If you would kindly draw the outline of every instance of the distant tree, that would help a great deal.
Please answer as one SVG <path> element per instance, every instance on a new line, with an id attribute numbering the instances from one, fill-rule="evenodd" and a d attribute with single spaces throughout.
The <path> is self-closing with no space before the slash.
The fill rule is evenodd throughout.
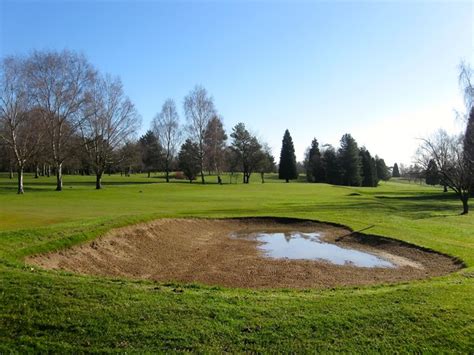
<path id="1" fill-rule="evenodd" d="M 442 181 L 452 190 L 453 190 L 462 202 L 463 206 L 463 214 L 468 214 L 469 210 L 468 203 L 472 176 L 470 174 L 469 167 L 464 156 L 464 151 L 463 136 L 451 136 L 441 129 L 433 136 L 422 140 L 422 143 L 417 152 L 417 161 L 423 168 L 427 169 L 430 160 L 433 160 L 436 164 Z"/>
<path id="2" fill-rule="evenodd" d="M 388 181 L 390 178 L 390 173 L 388 168 L 386 165 L 385 161 L 377 156 L 375 158 L 376 167 L 377 171 L 377 175 L 378 179 L 385 181 Z"/>
<path id="3" fill-rule="evenodd" d="M 282 146 L 280 155 L 279 170 L 279 179 L 284 179 L 288 184 L 289 180 L 296 179 L 298 176 L 296 160 L 295 152 L 293 142 L 290 134 L 287 128 L 284 134 L 282 142 Z"/>
<path id="4" fill-rule="evenodd" d="M 377 171 L 375 159 L 371 156 L 370 152 L 364 147 L 362 147 L 359 154 L 360 156 L 362 167 L 362 186 L 369 187 L 377 187 L 378 183 Z"/>
<path id="5" fill-rule="evenodd" d="M 178 163 L 180 168 L 191 184 L 193 180 L 195 180 L 197 175 L 200 171 L 201 166 L 200 162 L 199 145 L 193 142 L 188 138 L 181 147 L 180 151 L 178 155 Z"/>
<path id="6" fill-rule="evenodd" d="M 223 125 L 222 120 L 219 116 L 215 115 L 211 119 L 208 124 L 205 131 L 204 138 L 205 166 L 209 171 L 213 171 L 217 174 L 219 182 L 221 180 L 220 176 L 222 169 L 224 158 L 224 154 L 226 146 L 227 135 L 226 134 Z"/>
<path id="7" fill-rule="evenodd" d="M 357 144 L 354 138 L 350 134 L 346 134 L 341 137 L 339 152 L 338 155 L 341 170 L 342 174 L 342 184 L 348 186 L 360 186 L 362 182 L 361 175 L 361 162 L 359 154 L 359 149 Z"/>
<path id="8" fill-rule="evenodd" d="M 401 176 L 398 165 L 399 164 L 395 163 L 392 170 L 392 177 L 397 178 L 399 178 Z"/>
<path id="9" fill-rule="evenodd" d="M 159 170 L 162 164 L 163 159 L 165 155 L 157 137 L 150 129 L 139 139 L 140 150 L 141 154 L 141 159 L 144 169 L 148 174 L 150 178 L 151 172 Z"/>
<path id="10" fill-rule="evenodd" d="M 213 99 L 208 94 L 205 88 L 197 86 L 185 97 L 184 104 L 184 109 L 188 125 L 188 129 L 192 140 L 197 144 L 201 179 L 203 184 L 205 183 L 204 172 L 205 142 L 204 144 L 206 128 L 208 127 L 209 122 L 216 114 Z"/>
<path id="11" fill-rule="evenodd" d="M 169 182 L 169 175 L 172 162 L 175 157 L 177 149 L 181 140 L 181 132 L 179 122 L 179 116 L 174 102 L 172 99 L 168 99 L 163 104 L 161 112 L 155 116 L 152 123 L 153 131 L 163 149 L 164 166 L 166 177 L 166 182 Z"/>
<path id="12" fill-rule="evenodd" d="M 319 144 L 316 138 L 314 138 L 309 149 L 308 149 L 304 165 L 305 165 L 306 177 L 308 182 L 318 182 L 316 183 L 325 182 L 326 174 L 324 170 L 324 166 L 323 162 L 319 148 Z"/>
<path id="13" fill-rule="evenodd" d="M 129 177 L 132 172 L 136 172 L 141 169 L 142 164 L 140 144 L 137 142 L 127 141 L 117 151 L 112 164 L 117 166 L 121 173 Z"/>
<path id="14" fill-rule="evenodd" d="M 233 127 L 231 135 L 232 140 L 231 144 L 231 148 L 234 152 L 236 161 L 238 161 L 240 168 L 243 173 L 243 183 L 248 183 L 252 172 L 256 171 L 261 161 L 261 146 L 256 137 L 254 136 L 248 131 L 243 123 L 239 123 Z"/>
<path id="15" fill-rule="evenodd" d="M 430 159 L 428 163 L 424 174 L 425 176 L 425 181 L 427 185 L 437 185 L 440 183 L 439 172 L 436 164 L 434 160 Z"/>
<path id="16" fill-rule="evenodd" d="M 273 156 L 270 148 L 267 144 L 263 144 L 262 146 L 261 153 L 261 160 L 259 164 L 259 168 L 261 176 L 261 179 L 262 183 L 265 183 L 265 173 L 271 173 L 275 171 L 276 167 L 274 156 Z"/>
<path id="17" fill-rule="evenodd" d="M 323 166 L 325 173 L 325 181 L 330 184 L 338 185 L 341 184 L 341 170 L 337 153 L 334 147 L 330 145 L 326 145 L 322 153 L 322 158 Z"/>
<path id="18" fill-rule="evenodd" d="M 109 76 L 101 77 L 97 76 L 84 110 L 84 118 L 79 122 L 79 126 L 85 149 L 89 158 L 89 162 L 93 169 L 96 175 L 96 189 L 102 189 L 102 176 L 107 166 L 111 163 L 114 156 L 113 152 L 122 146 L 126 141 L 131 140 L 139 128 L 141 120 L 139 115 L 130 99 L 125 95 L 122 83 L 119 78 L 113 78 Z"/>

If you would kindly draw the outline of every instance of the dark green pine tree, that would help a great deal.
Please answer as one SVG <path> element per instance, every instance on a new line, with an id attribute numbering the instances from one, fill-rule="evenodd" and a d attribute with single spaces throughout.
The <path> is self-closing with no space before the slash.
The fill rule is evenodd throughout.
<path id="1" fill-rule="evenodd" d="M 387 181 L 391 178 L 389 170 L 384 160 L 376 156 L 375 159 L 377 172 L 377 176 L 379 180 Z"/>
<path id="2" fill-rule="evenodd" d="M 325 182 L 325 173 L 321 155 L 319 148 L 319 143 L 315 137 L 312 141 L 311 146 L 308 151 L 305 163 L 305 167 L 307 179 L 308 182 L 314 182 L 318 183 Z"/>
<path id="3" fill-rule="evenodd" d="M 337 185 L 341 185 L 341 169 L 339 165 L 339 160 L 336 151 L 334 147 L 329 145 L 325 149 L 322 154 L 322 161 L 325 173 L 325 181 L 330 184 Z"/>
<path id="4" fill-rule="evenodd" d="M 378 180 L 375 159 L 371 155 L 369 151 L 364 147 L 362 147 L 359 154 L 361 159 L 362 167 L 362 186 L 369 187 L 376 187 L 378 184 Z"/>
<path id="5" fill-rule="evenodd" d="M 284 179 L 288 184 L 289 180 L 298 178 L 296 159 L 294 147 L 292 139 L 290 134 L 288 130 L 286 130 L 282 141 L 282 145 L 280 157 L 279 170 L 279 179 Z"/>
<path id="6" fill-rule="evenodd" d="M 148 130 L 139 140 L 140 151 L 141 155 L 142 165 L 143 169 L 148 173 L 149 178 L 152 171 L 157 171 L 161 168 L 163 157 L 163 149 L 159 143 L 158 139 L 152 131 Z"/>
<path id="7" fill-rule="evenodd" d="M 191 184 L 193 180 L 195 180 L 197 175 L 200 171 L 200 165 L 199 148 L 197 144 L 193 142 L 188 138 L 181 147 L 178 157 L 178 164 L 180 168 Z"/>
<path id="8" fill-rule="evenodd" d="M 466 161 L 467 167 L 470 177 L 470 196 L 474 198 L 474 105 L 470 111 L 470 112 L 464 137 L 464 156 Z"/>
<path id="9" fill-rule="evenodd" d="M 361 186 L 362 181 L 361 172 L 361 162 L 359 154 L 359 149 L 357 144 L 354 138 L 350 134 L 346 134 L 342 136 L 340 143 L 339 154 L 338 153 L 342 176 L 342 184 L 348 186 Z"/>
<path id="10" fill-rule="evenodd" d="M 427 168 L 425 172 L 425 180 L 426 184 L 431 185 L 438 185 L 440 182 L 440 178 L 438 169 L 436 164 L 434 160 L 432 159 L 430 160 L 429 160 Z"/>
<path id="11" fill-rule="evenodd" d="M 392 173 L 392 177 L 397 178 L 401 176 L 400 173 L 399 168 L 397 163 L 395 163 L 393 167 Z"/>

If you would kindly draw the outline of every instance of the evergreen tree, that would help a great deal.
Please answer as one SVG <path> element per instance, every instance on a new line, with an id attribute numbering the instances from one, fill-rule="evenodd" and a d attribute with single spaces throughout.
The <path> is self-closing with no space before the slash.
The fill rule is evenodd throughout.
<path id="1" fill-rule="evenodd" d="M 161 166 L 162 159 L 163 155 L 163 151 L 161 146 L 157 138 L 152 131 L 148 130 L 139 140 L 140 150 L 142 163 L 144 171 L 148 173 L 149 178 L 152 171 L 158 171 Z"/>
<path id="2" fill-rule="evenodd" d="M 375 159 L 376 166 L 377 172 L 377 176 L 379 180 L 388 181 L 390 178 L 390 173 L 388 168 L 385 163 L 384 159 L 382 159 L 376 156 Z"/>
<path id="3" fill-rule="evenodd" d="M 426 184 L 431 185 L 437 185 L 441 182 L 440 181 L 439 171 L 435 162 L 433 159 L 429 159 L 428 165 L 425 172 L 425 180 Z"/>
<path id="4" fill-rule="evenodd" d="M 338 158 L 336 151 L 334 147 L 330 145 L 328 145 L 322 154 L 322 161 L 325 173 L 325 181 L 330 184 L 339 185 L 341 184 L 341 171 Z"/>
<path id="5" fill-rule="evenodd" d="M 252 172 L 256 171 L 258 168 L 262 158 L 261 145 L 256 137 L 254 136 L 248 131 L 243 123 L 239 123 L 233 127 L 230 137 L 232 138 L 231 147 L 235 160 L 240 166 L 240 168 L 243 173 L 243 183 L 248 183 Z"/>
<path id="6" fill-rule="evenodd" d="M 397 178 L 399 178 L 401 176 L 400 173 L 399 168 L 397 163 L 395 163 L 393 167 L 392 173 L 392 177 Z"/>
<path id="7" fill-rule="evenodd" d="M 375 159 L 371 155 L 369 151 L 364 147 L 362 147 L 359 154 L 361 159 L 362 167 L 362 186 L 369 187 L 377 187 L 378 183 L 377 173 Z"/>
<path id="8" fill-rule="evenodd" d="M 319 148 L 319 144 L 316 138 L 314 138 L 311 144 L 311 146 L 308 150 L 307 155 L 305 161 L 305 165 L 306 177 L 308 182 L 325 182 L 325 173 L 320 151 Z"/>
<path id="9" fill-rule="evenodd" d="M 289 180 L 298 178 L 296 159 L 294 147 L 292 139 L 290 134 L 288 130 L 286 130 L 282 141 L 282 145 L 280 157 L 279 170 L 279 179 L 284 179 L 288 184 Z"/>
<path id="10" fill-rule="evenodd" d="M 342 184 L 348 186 L 361 186 L 362 181 L 361 174 L 361 160 L 359 154 L 359 149 L 357 144 L 354 138 L 350 134 L 346 134 L 341 137 L 339 152 L 339 159 L 342 175 Z"/>
<path id="11" fill-rule="evenodd" d="M 196 177 L 201 170 L 200 156 L 198 144 L 193 142 L 188 138 L 181 147 L 178 157 L 178 163 L 180 168 L 191 183 Z"/>

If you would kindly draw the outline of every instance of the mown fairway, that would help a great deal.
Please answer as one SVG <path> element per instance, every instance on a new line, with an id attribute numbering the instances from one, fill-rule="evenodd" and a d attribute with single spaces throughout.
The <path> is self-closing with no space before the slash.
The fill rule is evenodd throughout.
<path id="1" fill-rule="evenodd" d="M 461 204 L 452 194 L 444 194 L 438 189 L 397 182 L 384 183 L 377 188 L 351 188 L 317 184 L 295 183 L 286 184 L 270 179 L 262 185 L 258 176 L 252 176 L 253 183 L 246 185 L 191 184 L 184 182 L 163 183 L 160 178 L 105 176 L 103 191 L 95 191 L 92 177 L 66 176 L 64 192 L 54 192 L 54 178 L 27 179 L 25 196 L 15 195 L 15 182 L 2 175 L 0 181 L 0 352 L 15 349 L 21 351 L 117 351 L 138 352 L 158 350 L 231 351 L 402 351 L 451 352 L 473 353 L 474 343 L 474 215 L 460 216 Z M 445 277 L 410 283 L 371 287 L 303 290 L 251 290 L 102 278 L 38 270 L 24 264 L 23 256 L 53 250 L 89 240 L 114 227 L 164 217 L 288 216 L 341 223 L 357 230 L 375 224 L 370 233 L 393 237 L 458 257 L 469 267 Z"/>

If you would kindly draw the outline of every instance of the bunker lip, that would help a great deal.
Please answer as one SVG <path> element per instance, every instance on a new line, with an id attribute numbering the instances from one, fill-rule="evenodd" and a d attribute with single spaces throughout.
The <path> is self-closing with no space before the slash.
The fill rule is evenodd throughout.
<path id="1" fill-rule="evenodd" d="M 93 275 L 145 279 L 167 282 L 192 282 L 229 287 L 254 288 L 316 288 L 393 283 L 444 275 L 459 269 L 463 266 L 458 260 L 439 253 L 396 240 L 353 232 L 349 229 L 340 225 L 288 218 L 252 218 L 212 219 L 163 219 L 112 230 L 105 235 L 89 243 L 56 252 L 29 257 L 26 261 L 46 269 L 63 270 Z M 348 265 L 342 266 L 319 260 L 279 259 L 265 257 L 257 247 L 258 240 L 250 238 L 231 238 L 232 233 L 248 234 L 262 232 L 268 233 L 301 232 L 321 232 L 324 241 L 343 247 L 371 253 L 395 264 L 395 268 L 367 268 Z"/>

